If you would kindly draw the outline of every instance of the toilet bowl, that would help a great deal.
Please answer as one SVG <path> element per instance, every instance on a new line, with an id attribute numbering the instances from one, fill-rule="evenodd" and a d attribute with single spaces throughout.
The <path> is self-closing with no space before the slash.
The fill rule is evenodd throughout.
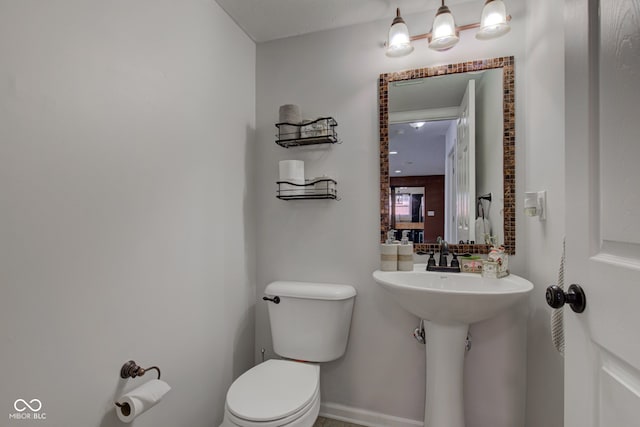
<path id="1" fill-rule="evenodd" d="M 296 427 L 311 427 L 318 415 L 320 406 L 319 365 L 302 362 L 272 359 L 258 365 L 246 372 L 233 383 L 227 394 L 224 421 L 221 427 L 275 427 L 279 426 Z"/>
<path id="2" fill-rule="evenodd" d="M 274 352 L 285 359 L 272 359 L 255 366 L 236 379 L 227 392 L 224 418 L 221 427 L 312 427 L 318 415 L 320 406 L 320 363 L 338 359 L 344 354 L 347 344 L 352 312 L 356 291 L 351 285 L 277 281 L 269 284 L 265 290 L 272 335 Z"/>

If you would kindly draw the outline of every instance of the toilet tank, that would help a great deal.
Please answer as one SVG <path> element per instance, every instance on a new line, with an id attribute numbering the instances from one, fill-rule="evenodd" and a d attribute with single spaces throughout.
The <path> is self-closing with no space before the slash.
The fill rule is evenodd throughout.
<path id="1" fill-rule="evenodd" d="M 342 356 L 346 349 L 351 321 L 353 305 L 356 293 L 352 286 L 347 285 L 286 281 L 275 281 L 266 286 L 265 293 L 268 298 L 279 297 L 279 304 L 267 300 L 274 351 L 280 356 L 292 359 L 317 362 L 324 362 L 334 360 Z"/>

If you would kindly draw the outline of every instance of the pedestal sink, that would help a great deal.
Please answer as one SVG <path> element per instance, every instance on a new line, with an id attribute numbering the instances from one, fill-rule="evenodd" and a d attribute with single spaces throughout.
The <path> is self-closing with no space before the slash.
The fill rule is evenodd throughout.
<path id="1" fill-rule="evenodd" d="M 404 309 L 425 320 L 426 354 L 427 363 L 426 372 L 425 427 L 464 427 L 463 390 L 463 371 L 465 348 L 465 342 L 470 324 L 494 317 L 524 298 L 533 288 L 533 284 L 528 280 L 512 275 L 499 279 L 482 278 L 479 274 L 426 272 L 426 264 L 416 264 L 413 271 L 397 271 L 393 272 L 377 271 L 373 273 L 374 280 L 389 292 Z"/>

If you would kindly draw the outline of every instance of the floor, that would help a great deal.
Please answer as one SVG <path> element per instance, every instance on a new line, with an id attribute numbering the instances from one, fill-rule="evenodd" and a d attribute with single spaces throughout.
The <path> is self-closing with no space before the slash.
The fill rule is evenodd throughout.
<path id="1" fill-rule="evenodd" d="M 363 427 L 363 426 L 346 422 L 320 417 L 318 418 L 312 427 Z"/>

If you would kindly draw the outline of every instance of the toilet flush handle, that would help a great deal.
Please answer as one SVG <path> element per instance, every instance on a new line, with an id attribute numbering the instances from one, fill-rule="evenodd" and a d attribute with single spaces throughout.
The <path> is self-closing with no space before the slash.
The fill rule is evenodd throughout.
<path id="1" fill-rule="evenodd" d="M 275 304 L 279 304 L 280 302 L 280 298 L 278 296 L 272 297 L 274 298 L 270 298 L 266 296 L 262 299 L 266 301 L 271 301 L 275 303 Z"/>

